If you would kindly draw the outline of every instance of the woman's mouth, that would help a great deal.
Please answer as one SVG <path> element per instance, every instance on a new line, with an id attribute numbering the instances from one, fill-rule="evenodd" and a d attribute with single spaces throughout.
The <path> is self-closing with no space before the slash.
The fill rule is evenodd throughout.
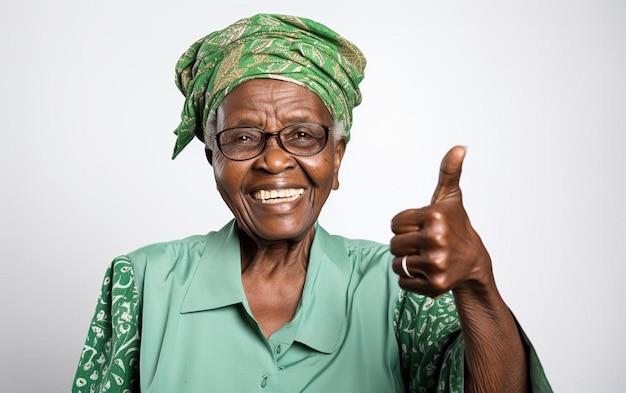
<path id="1" fill-rule="evenodd" d="M 302 188 L 296 189 L 289 189 L 267 190 L 260 190 L 253 193 L 252 195 L 254 199 L 259 201 L 262 203 L 276 203 L 289 202 L 294 200 L 298 198 L 306 191 Z"/>

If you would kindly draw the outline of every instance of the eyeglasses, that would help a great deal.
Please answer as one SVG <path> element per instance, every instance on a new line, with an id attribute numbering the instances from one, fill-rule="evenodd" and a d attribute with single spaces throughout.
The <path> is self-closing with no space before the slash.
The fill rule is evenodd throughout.
<path id="1" fill-rule="evenodd" d="M 273 136 L 277 137 L 278 143 L 282 149 L 291 154 L 298 156 L 311 156 L 316 154 L 323 150 L 327 143 L 330 127 L 319 123 L 298 123 L 290 125 L 276 132 L 268 133 L 260 129 L 253 127 L 238 127 L 226 129 L 217 133 L 215 137 L 218 147 L 222 154 L 231 160 L 240 161 L 251 159 L 257 157 L 264 151 L 268 138 Z"/>

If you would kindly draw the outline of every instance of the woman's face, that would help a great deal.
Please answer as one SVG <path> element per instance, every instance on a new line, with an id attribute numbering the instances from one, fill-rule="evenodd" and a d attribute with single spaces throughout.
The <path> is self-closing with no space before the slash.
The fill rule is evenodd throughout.
<path id="1" fill-rule="evenodd" d="M 290 154 L 280 147 L 276 137 L 269 138 L 264 151 L 257 157 L 243 161 L 234 161 L 227 158 L 217 149 L 206 152 L 212 163 L 218 190 L 237 220 L 240 228 L 259 244 L 285 240 L 294 241 L 303 239 L 313 226 L 331 190 L 338 188 L 338 173 L 346 142 L 342 139 L 336 143 L 330 135 L 327 145 L 318 154 L 303 157 Z M 224 99 L 217 111 L 217 130 L 236 127 L 256 127 L 268 132 L 275 132 L 291 124 L 302 122 L 315 122 L 332 126 L 333 120 L 325 105 L 318 96 L 305 88 L 289 82 L 266 79 L 256 79 L 243 83 L 232 90 Z M 271 195 L 272 193 L 289 197 L 264 199 L 262 195 Z"/>

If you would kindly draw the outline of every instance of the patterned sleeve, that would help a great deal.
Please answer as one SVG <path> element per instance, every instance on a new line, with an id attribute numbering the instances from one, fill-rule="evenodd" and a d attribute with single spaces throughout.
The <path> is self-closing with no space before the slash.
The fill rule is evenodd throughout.
<path id="1" fill-rule="evenodd" d="M 97 392 L 122 393 L 139 392 L 139 382 L 138 369 L 140 334 L 139 320 L 140 308 L 138 294 L 131 263 L 127 257 L 119 257 L 112 262 L 105 275 L 100 295 L 81 355 L 71 391 L 73 393 L 88 393 Z"/>
<path id="2" fill-rule="evenodd" d="M 395 328 L 401 352 L 401 365 L 407 391 L 411 393 L 452 393 L 463 392 L 464 354 L 460 323 L 457 314 L 453 297 L 449 293 L 436 300 L 402 290 L 396 305 L 395 316 Z"/>
<path id="3" fill-rule="evenodd" d="M 436 300 L 402 290 L 396 304 L 395 315 L 395 328 L 401 352 L 401 365 L 407 391 L 411 393 L 462 393 L 464 389 L 464 347 L 459 319 L 453 297 L 450 292 Z M 546 377 L 536 351 L 518 323 L 518 328 L 529 355 L 529 379 L 531 391 L 537 393 L 552 393 L 552 389 Z"/>

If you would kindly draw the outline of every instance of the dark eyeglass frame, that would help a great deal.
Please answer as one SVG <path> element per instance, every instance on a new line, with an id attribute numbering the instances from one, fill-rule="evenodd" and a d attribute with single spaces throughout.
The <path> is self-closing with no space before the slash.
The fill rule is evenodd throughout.
<path id="1" fill-rule="evenodd" d="M 321 152 L 327 144 L 331 128 L 323 123 L 309 122 L 300 122 L 291 124 L 275 132 L 269 133 L 257 127 L 234 127 L 225 129 L 215 134 L 214 136 L 218 148 L 223 155 L 229 159 L 235 161 L 246 161 L 257 157 L 263 153 L 267 145 L 267 142 L 270 137 L 276 137 L 279 146 L 286 152 L 295 156 L 306 157 L 315 155 Z M 220 140 L 220 135 L 231 130 L 240 130 L 238 129 L 259 131 L 263 136 L 264 140 L 261 148 L 257 153 L 250 157 L 241 159 L 239 158 L 233 158 L 223 152 Z M 306 126 L 309 125 L 321 126 L 325 131 L 324 142 L 321 146 L 320 149 L 313 153 L 302 154 L 292 152 L 285 147 L 280 137 L 281 134 L 284 130 L 292 128 L 295 126 Z"/>

